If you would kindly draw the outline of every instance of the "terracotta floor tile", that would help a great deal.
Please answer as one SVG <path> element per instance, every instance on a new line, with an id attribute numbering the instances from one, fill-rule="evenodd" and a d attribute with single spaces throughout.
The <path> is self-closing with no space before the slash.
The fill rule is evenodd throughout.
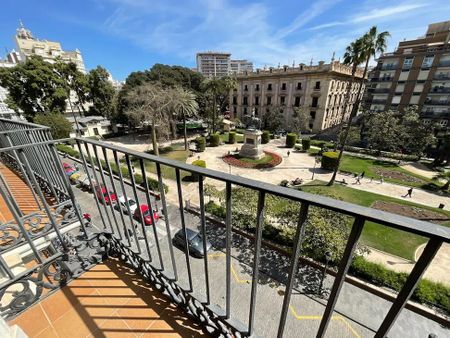
<path id="1" fill-rule="evenodd" d="M 46 313 L 50 321 L 52 322 L 56 320 L 66 313 L 73 309 L 78 303 L 79 305 L 78 297 L 69 292 L 64 292 L 61 290 L 59 290 L 42 301 L 41 304 L 42 307 Z"/>
<path id="2" fill-rule="evenodd" d="M 96 332 L 100 332 L 106 337 L 120 337 L 129 338 L 127 337 L 133 338 L 138 336 L 128 327 L 124 320 L 117 316 L 114 316 L 104 321 L 99 325 L 97 330 L 91 333 L 92 336 L 95 337 L 97 336 Z"/>
<path id="3" fill-rule="evenodd" d="M 61 337 L 69 337 L 73 338 L 82 337 L 86 337 L 89 333 L 97 329 L 97 324 L 93 318 L 92 318 L 83 311 L 79 312 L 73 309 L 61 317 L 53 323 L 56 333 Z"/>
<path id="4" fill-rule="evenodd" d="M 129 301 L 126 305 L 128 307 L 118 308 L 117 315 L 123 319 L 131 329 L 142 330 L 147 328 L 151 325 L 154 320 L 159 319 L 159 315 L 150 307 L 144 302 L 138 298 Z"/>
<path id="5" fill-rule="evenodd" d="M 76 296 L 90 295 L 90 294 L 94 293 L 96 288 L 91 285 L 88 280 L 85 280 L 78 278 L 70 282 L 64 289 L 66 294 L 67 292 L 68 294 L 70 290 L 70 293 Z"/>
<path id="6" fill-rule="evenodd" d="M 25 333 L 30 337 L 32 337 L 39 333 L 48 327 L 50 324 L 45 316 L 44 312 L 39 303 L 34 306 L 27 310 L 15 319 L 9 322 L 11 326 L 12 325 L 16 324 L 20 326 Z"/>
<path id="7" fill-rule="evenodd" d="M 33 338 L 59 338 L 59 337 L 54 329 L 50 326 L 47 327 L 47 328 Z"/>

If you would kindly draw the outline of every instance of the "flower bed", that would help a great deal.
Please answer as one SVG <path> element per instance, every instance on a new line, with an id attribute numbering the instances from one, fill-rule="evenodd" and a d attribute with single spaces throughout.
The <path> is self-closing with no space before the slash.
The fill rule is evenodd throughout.
<path id="1" fill-rule="evenodd" d="M 238 155 L 226 155 L 222 157 L 223 161 L 233 166 L 243 168 L 261 169 L 274 167 L 278 165 L 282 162 L 282 158 L 278 154 L 268 151 L 264 151 L 265 155 L 264 157 L 258 160 L 242 157 Z"/>

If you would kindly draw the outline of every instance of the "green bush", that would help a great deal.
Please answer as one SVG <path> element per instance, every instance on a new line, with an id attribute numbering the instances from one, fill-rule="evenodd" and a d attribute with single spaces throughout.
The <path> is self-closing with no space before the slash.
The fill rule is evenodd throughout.
<path id="1" fill-rule="evenodd" d="M 314 146 L 321 147 L 325 146 L 325 147 L 329 148 L 333 148 L 334 147 L 334 143 L 325 141 L 317 140 L 310 140 L 310 144 Z"/>
<path id="2" fill-rule="evenodd" d="M 206 168 L 206 162 L 203 160 L 196 160 L 192 162 L 192 165 L 203 168 Z M 199 174 L 195 173 L 191 173 L 191 180 L 194 182 L 198 182 L 199 180 Z"/>
<path id="3" fill-rule="evenodd" d="M 196 143 L 196 147 L 197 151 L 201 152 L 205 151 L 206 144 L 206 140 L 205 137 L 197 137 L 195 141 Z"/>
<path id="4" fill-rule="evenodd" d="M 166 154 L 170 152 L 174 151 L 174 147 L 170 146 L 165 146 L 167 147 L 159 147 L 158 150 L 160 155 L 162 154 Z M 155 153 L 153 149 L 150 150 L 144 151 L 149 154 L 154 155 Z"/>
<path id="5" fill-rule="evenodd" d="M 218 205 L 212 201 L 209 201 L 205 206 L 205 211 L 220 218 L 225 218 L 226 216 L 226 209 L 220 205 Z"/>
<path id="6" fill-rule="evenodd" d="M 337 152 L 327 151 L 328 152 L 323 152 L 322 156 L 321 165 L 322 168 L 328 170 L 333 170 L 337 167 L 338 163 L 338 154 Z"/>
<path id="7" fill-rule="evenodd" d="M 220 142 L 220 135 L 218 134 L 213 134 L 211 135 L 210 136 L 209 144 L 211 147 L 215 147 L 219 146 Z"/>
<path id="8" fill-rule="evenodd" d="M 288 133 L 286 137 L 286 147 L 289 148 L 293 148 L 296 142 L 297 136 L 297 134 L 293 133 Z"/>
<path id="9" fill-rule="evenodd" d="M 57 144 L 56 147 L 57 150 L 68 155 L 72 157 L 79 158 L 79 152 L 72 148 L 72 147 L 65 144 Z"/>
<path id="10" fill-rule="evenodd" d="M 294 149 L 297 151 L 301 151 L 302 150 L 302 146 L 297 144 L 294 146 Z"/>
<path id="11" fill-rule="evenodd" d="M 235 144 L 236 142 L 236 132 L 229 132 L 228 137 L 228 143 L 231 144 Z"/>
<path id="12" fill-rule="evenodd" d="M 264 144 L 265 144 L 269 143 L 270 137 L 270 132 L 268 131 L 263 131 L 262 135 L 261 136 L 261 143 Z"/>
<path id="13" fill-rule="evenodd" d="M 398 291 L 400 290 L 406 281 L 408 274 L 406 273 L 401 273 L 390 270 L 379 264 L 368 261 L 360 256 L 356 256 L 350 267 L 350 273 L 371 283 L 376 285 L 388 287 Z M 418 285 L 411 298 L 411 299 L 421 303 L 433 305 L 446 311 L 450 311 L 450 288 L 440 283 L 433 282 L 428 280 L 421 280 Z"/>
<path id="14" fill-rule="evenodd" d="M 310 139 L 303 139 L 301 140 L 302 144 L 302 150 L 306 151 L 310 149 L 311 142 Z"/>

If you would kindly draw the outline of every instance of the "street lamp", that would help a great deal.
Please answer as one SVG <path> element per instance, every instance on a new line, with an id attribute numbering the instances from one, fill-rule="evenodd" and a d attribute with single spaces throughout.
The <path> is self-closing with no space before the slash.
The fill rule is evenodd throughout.
<path id="1" fill-rule="evenodd" d="M 325 261 L 325 265 L 322 274 L 320 284 L 318 291 L 318 295 L 320 295 L 322 294 L 323 282 L 325 277 L 326 271 L 328 267 L 329 261 L 331 260 L 332 256 L 331 252 L 327 251 L 326 251 L 324 255 Z"/>
<path id="2" fill-rule="evenodd" d="M 314 180 L 315 171 L 316 165 L 317 164 L 320 162 L 320 158 L 317 154 L 315 157 L 314 164 L 314 166 L 312 176 L 312 180 Z"/>

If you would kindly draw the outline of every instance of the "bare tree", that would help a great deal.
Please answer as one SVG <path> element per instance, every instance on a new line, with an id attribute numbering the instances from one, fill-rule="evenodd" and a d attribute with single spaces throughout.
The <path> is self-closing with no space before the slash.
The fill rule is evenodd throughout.
<path id="1" fill-rule="evenodd" d="M 195 94 L 189 90 L 185 89 L 181 87 L 177 87 L 172 90 L 174 114 L 182 119 L 183 123 L 184 146 L 186 151 L 188 150 L 187 135 L 186 118 L 191 117 L 197 115 L 199 109 Z"/>
<path id="2" fill-rule="evenodd" d="M 173 97 L 170 90 L 165 90 L 159 85 L 152 83 L 146 83 L 131 90 L 127 95 L 128 107 L 126 114 L 138 125 L 151 125 L 151 138 L 154 154 L 159 156 L 158 141 L 158 137 L 169 134 L 170 133 L 169 120 L 169 107 L 171 106 Z"/>

